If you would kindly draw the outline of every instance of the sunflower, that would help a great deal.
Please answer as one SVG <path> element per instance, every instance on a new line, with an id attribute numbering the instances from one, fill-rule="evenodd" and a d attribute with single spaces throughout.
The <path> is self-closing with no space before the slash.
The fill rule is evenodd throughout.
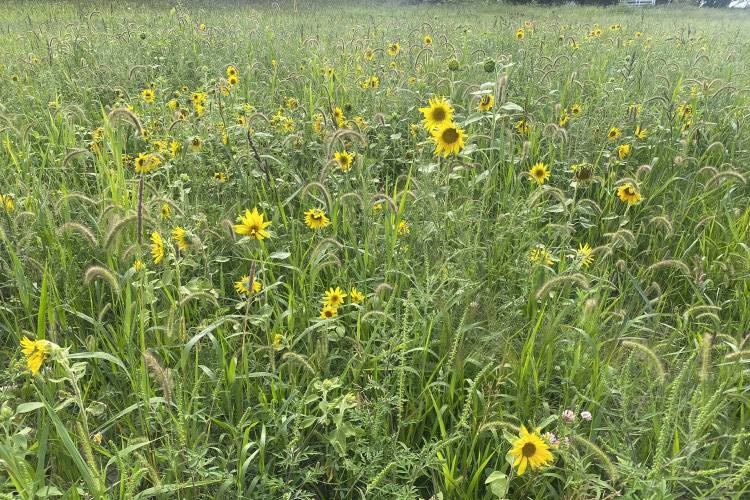
<path id="1" fill-rule="evenodd" d="M 593 167 L 589 164 L 578 164 L 576 165 L 571 165 L 571 170 L 574 174 L 577 183 L 585 184 L 593 180 Z"/>
<path id="2" fill-rule="evenodd" d="M 345 172 L 351 169 L 354 159 L 354 155 L 345 150 L 335 152 L 335 160 L 339 166 L 342 171 Z"/>
<path id="3" fill-rule="evenodd" d="M 453 115 L 453 109 L 450 103 L 443 97 L 439 98 L 435 97 L 428 100 L 429 107 L 419 108 L 419 110 L 423 115 L 423 122 L 424 128 L 430 130 L 442 127 L 443 125 L 452 123 Z"/>
<path id="4" fill-rule="evenodd" d="M 227 77 L 235 76 L 238 75 L 238 70 L 235 66 L 231 65 L 228 65 L 226 69 L 226 73 Z"/>
<path id="5" fill-rule="evenodd" d="M 172 230 L 172 236 L 177 243 L 179 250 L 183 250 L 187 249 L 189 245 L 188 240 L 187 233 L 183 227 L 177 226 Z"/>
<path id="6" fill-rule="evenodd" d="M 170 207 L 172 206 L 167 203 L 163 203 L 161 207 L 161 217 L 166 220 L 171 218 L 172 212 L 172 208 Z"/>
<path id="7" fill-rule="evenodd" d="M 336 107 L 333 112 L 333 116 L 338 126 L 341 127 L 345 124 L 345 118 L 343 110 L 339 107 Z"/>
<path id="8" fill-rule="evenodd" d="M 227 177 L 225 172 L 215 172 L 213 178 L 218 182 L 222 182 L 220 183 L 226 182 L 227 178 Z"/>
<path id="9" fill-rule="evenodd" d="M 570 116 L 565 109 L 561 114 L 558 123 L 560 127 L 564 127 L 568 122 L 570 118 Z"/>
<path id="10" fill-rule="evenodd" d="M 324 305 L 321 310 L 320 313 L 319 318 L 322 319 L 326 319 L 333 318 L 337 316 L 337 308 L 334 307 L 329 305 Z"/>
<path id="11" fill-rule="evenodd" d="M 315 208 L 311 208 L 304 213 L 304 221 L 306 225 L 310 228 L 315 230 L 325 228 L 330 222 L 325 213 L 322 209 Z"/>
<path id="12" fill-rule="evenodd" d="M 537 432 L 529 433 L 525 426 L 521 426 L 519 438 L 515 440 L 509 454 L 515 458 L 513 466 L 518 467 L 517 472 L 519 476 L 523 475 L 529 465 L 533 468 L 537 468 L 546 466 L 553 460 L 553 456 L 549 449 L 549 445 L 541 437 Z"/>
<path id="13" fill-rule="evenodd" d="M 575 116 L 576 115 L 580 114 L 582 110 L 582 108 L 580 104 L 576 103 L 571 106 L 571 114 Z"/>
<path id="14" fill-rule="evenodd" d="M 531 178 L 531 181 L 541 185 L 545 183 L 549 179 L 550 175 L 549 167 L 542 162 L 537 162 L 532 166 L 528 172 Z"/>
<path id="15" fill-rule="evenodd" d="M 232 75 L 227 77 L 227 83 L 231 86 L 237 85 L 239 83 L 239 79 L 238 75 Z"/>
<path id="16" fill-rule="evenodd" d="M 349 293 L 349 297 L 351 302 L 354 303 L 358 303 L 362 302 L 365 298 L 364 294 L 363 294 L 356 289 L 356 287 L 352 287 Z"/>
<path id="17" fill-rule="evenodd" d="M 262 289 L 262 283 L 259 281 L 253 278 L 251 283 L 251 279 L 248 275 L 243 275 L 239 281 L 235 282 L 234 287 L 238 294 L 243 295 L 250 295 L 252 289 L 252 293 L 259 293 Z"/>
<path id="18" fill-rule="evenodd" d="M 165 253 L 164 252 L 164 245 L 163 240 L 161 236 L 158 232 L 153 232 L 151 236 L 151 253 L 153 260 L 154 264 L 158 265 L 163 261 Z"/>
<path id="19" fill-rule="evenodd" d="M 33 375 L 36 375 L 40 370 L 45 360 L 49 355 L 51 344 L 45 340 L 31 340 L 25 336 L 21 341 L 22 351 L 26 358 L 27 362 L 27 366 Z"/>
<path id="20" fill-rule="evenodd" d="M 191 151 L 194 153 L 197 153 L 201 150 L 203 142 L 201 138 L 197 136 L 196 136 L 191 139 L 190 144 Z"/>
<path id="21" fill-rule="evenodd" d="M 530 251 L 528 259 L 533 264 L 542 263 L 547 266 L 551 266 L 553 263 L 552 257 L 549 251 L 542 245 L 537 245 Z"/>
<path id="22" fill-rule="evenodd" d="M 0 208 L 4 208 L 7 214 L 11 214 L 14 210 L 14 201 L 12 195 L 0 195 Z"/>
<path id="23" fill-rule="evenodd" d="M 400 53 L 401 47 L 399 42 L 391 42 L 393 43 L 389 43 L 387 51 L 390 56 L 394 57 L 396 56 Z"/>
<path id="24" fill-rule="evenodd" d="M 148 103 L 152 103 L 155 102 L 155 91 L 152 89 L 145 89 L 141 91 L 141 96 L 144 102 Z"/>
<path id="25" fill-rule="evenodd" d="M 648 133 L 647 129 L 641 127 L 642 126 L 636 126 L 634 132 L 634 136 L 639 139 L 642 140 L 646 139 L 648 135 Z"/>
<path id="26" fill-rule="evenodd" d="M 525 32 L 523 28 L 518 28 L 516 32 L 516 38 L 519 40 L 523 40 L 525 37 Z"/>
<path id="27" fill-rule="evenodd" d="M 589 244 L 585 243 L 586 244 L 580 244 L 576 254 L 582 265 L 585 269 L 590 266 L 594 259 L 592 255 L 593 250 Z"/>
<path id="28" fill-rule="evenodd" d="M 623 202 L 633 205 L 638 204 L 642 200 L 642 196 L 636 186 L 629 182 L 628 182 L 618 187 L 617 191 L 617 195 L 619 199 Z"/>
<path id="29" fill-rule="evenodd" d="M 323 306 L 330 306 L 336 308 L 343 304 L 344 300 L 347 296 L 347 294 L 337 286 L 335 289 L 332 287 L 324 293 Z"/>
<path id="30" fill-rule="evenodd" d="M 437 157 L 442 152 L 445 158 L 451 153 L 457 155 L 464 147 L 464 131 L 451 122 L 445 124 L 441 127 L 432 131 L 432 136 L 436 146 L 434 152 Z"/>
<path id="31" fill-rule="evenodd" d="M 153 170 L 159 166 L 161 162 L 160 158 L 153 154 L 144 153 L 140 153 L 135 160 L 135 171 L 138 173 L 147 173 Z"/>
<path id="32" fill-rule="evenodd" d="M 607 135 L 608 139 L 612 141 L 618 139 L 621 135 L 621 130 L 616 127 L 611 127 Z"/>
<path id="33" fill-rule="evenodd" d="M 514 127 L 519 134 L 523 135 L 527 135 L 531 132 L 531 127 L 528 122 L 524 119 L 519 119 L 514 125 Z"/>
<path id="34" fill-rule="evenodd" d="M 257 240 L 262 240 L 268 238 L 269 234 L 265 229 L 272 223 L 265 220 L 265 215 L 259 212 L 256 206 L 252 211 L 246 208 L 244 215 L 241 214 L 238 218 L 239 224 L 234 225 L 234 230 L 237 234 L 244 235 Z"/>
<path id="35" fill-rule="evenodd" d="M 169 145 L 169 150 L 172 157 L 174 157 L 178 155 L 182 149 L 182 145 L 179 141 L 175 140 L 172 140 Z"/>
<path id="36" fill-rule="evenodd" d="M 423 42 L 425 46 L 429 46 L 432 45 L 433 40 L 431 36 L 429 34 L 425 34 L 423 38 Z"/>
<path id="37" fill-rule="evenodd" d="M 490 94 L 485 94 L 480 98 L 478 106 L 476 111 L 489 111 L 493 108 L 494 104 L 494 96 Z"/>
<path id="38" fill-rule="evenodd" d="M 372 61 L 374 58 L 374 50 L 371 48 L 367 48 L 364 53 L 364 58 L 368 61 Z"/>
<path id="39" fill-rule="evenodd" d="M 409 234 L 410 230 L 410 226 L 408 222 L 404 220 L 401 220 L 398 225 L 398 229 L 397 230 L 399 235 L 402 236 Z"/>
<path id="40" fill-rule="evenodd" d="M 618 158 L 622 160 L 626 158 L 630 153 L 631 152 L 631 148 L 630 144 L 623 144 L 619 146 L 618 145 L 617 152 Z"/>

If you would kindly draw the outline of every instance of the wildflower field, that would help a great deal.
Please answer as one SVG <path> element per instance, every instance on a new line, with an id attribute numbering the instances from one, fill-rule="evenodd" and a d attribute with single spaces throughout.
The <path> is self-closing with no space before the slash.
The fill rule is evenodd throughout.
<path id="1" fill-rule="evenodd" d="M 539 8 L 475 3 L 425 7 L 402 4 L 83 3 L 3 1 L 0 10 L 0 498 L 494 499 L 745 498 L 750 497 L 750 18 L 743 12 L 658 9 Z"/>

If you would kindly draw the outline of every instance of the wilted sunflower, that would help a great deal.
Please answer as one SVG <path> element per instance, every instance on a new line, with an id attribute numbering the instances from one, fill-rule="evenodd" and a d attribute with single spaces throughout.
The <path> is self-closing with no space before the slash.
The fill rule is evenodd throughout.
<path id="1" fill-rule="evenodd" d="M 642 197 L 637 187 L 631 183 L 628 182 L 618 187 L 617 191 L 617 195 L 621 201 L 632 205 L 638 204 L 642 199 Z"/>
<path id="2" fill-rule="evenodd" d="M 252 293 L 259 293 L 262 289 L 262 283 L 259 281 L 253 278 L 251 284 L 251 279 L 248 275 L 243 275 L 239 281 L 235 282 L 234 287 L 238 294 L 245 295 L 250 295 L 252 290 Z"/>
<path id="3" fill-rule="evenodd" d="M 579 244 L 579 248 L 576 252 L 577 257 L 581 263 L 581 265 L 585 268 L 590 266 L 594 259 L 592 254 L 593 250 L 589 244 L 585 243 L 586 244 Z"/>
<path id="4" fill-rule="evenodd" d="M 196 136 L 191 139 L 190 144 L 191 151 L 194 153 L 197 153 L 201 150 L 203 142 L 201 138 L 197 136 Z"/>
<path id="5" fill-rule="evenodd" d="M 354 159 L 354 155 L 346 150 L 345 150 L 335 152 L 335 160 L 342 171 L 345 172 L 349 170 L 352 166 Z"/>
<path id="6" fill-rule="evenodd" d="M 268 238 L 269 234 L 265 229 L 272 223 L 269 221 L 265 221 L 265 214 L 259 213 L 257 207 L 253 207 L 252 213 L 249 209 L 246 209 L 244 215 L 240 215 L 238 218 L 239 224 L 234 225 L 234 230 L 237 234 L 249 236 L 251 238 L 258 240 L 262 240 Z"/>
<path id="7" fill-rule="evenodd" d="M 634 136 L 639 139 L 642 140 L 646 139 L 648 135 L 648 133 L 647 129 L 641 127 L 642 126 L 636 126 L 634 132 Z"/>
<path id="8" fill-rule="evenodd" d="M 576 165 L 571 165 L 571 169 L 574 174 L 576 182 L 583 184 L 590 182 L 593 178 L 593 167 L 589 164 L 580 164 Z"/>
<path id="9" fill-rule="evenodd" d="M 401 49 L 400 44 L 399 42 L 391 42 L 393 43 L 389 43 L 387 51 L 389 55 L 394 57 L 398 55 L 399 54 Z"/>
<path id="10" fill-rule="evenodd" d="M 529 433 L 525 426 L 521 426 L 519 438 L 515 440 L 509 454 L 515 458 L 513 466 L 518 467 L 517 472 L 519 476 L 523 475 L 529 465 L 534 468 L 544 467 L 549 464 L 553 459 L 552 453 L 549 450 L 549 445 L 541 437 L 537 432 Z"/>
<path id="11" fill-rule="evenodd" d="M 153 232 L 151 236 L 151 240 L 152 242 L 150 246 L 153 262 L 157 265 L 161 263 L 164 258 L 164 245 L 163 240 L 161 236 L 158 232 Z"/>
<path id="12" fill-rule="evenodd" d="M 332 287 L 327 291 L 325 292 L 323 302 L 324 306 L 330 306 L 336 308 L 343 304 L 344 300 L 347 296 L 347 294 L 337 286 L 335 289 Z"/>
<path id="13" fill-rule="evenodd" d="M 417 109 L 423 114 L 423 127 L 429 130 L 439 128 L 446 124 L 452 123 L 453 115 L 453 109 L 450 103 L 443 97 L 439 98 L 435 97 L 428 100 L 429 106 Z"/>
<path id="14" fill-rule="evenodd" d="M 179 250 L 183 250 L 187 249 L 189 245 L 187 235 L 187 233 L 183 227 L 177 226 L 172 230 L 172 236 L 177 243 Z"/>
<path id="15" fill-rule="evenodd" d="M 532 182 L 535 182 L 540 185 L 544 184 L 546 180 L 548 180 L 550 176 L 550 172 L 548 167 L 545 163 L 541 162 L 537 162 L 530 168 L 529 173 Z"/>
<path id="16" fill-rule="evenodd" d="M 494 96 L 490 94 L 484 94 L 480 99 L 477 108 L 479 112 L 488 111 L 492 109 L 494 105 Z"/>
<path id="17" fill-rule="evenodd" d="M 619 146 L 618 145 L 617 152 L 618 158 L 622 160 L 624 159 L 630 154 L 631 148 L 630 144 L 623 144 Z"/>
<path id="18" fill-rule="evenodd" d="M 464 131 L 451 122 L 445 124 L 439 128 L 432 131 L 432 136 L 436 146 L 433 154 L 437 156 L 443 153 L 444 157 L 447 157 L 451 154 L 457 155 L 464 147 Z"/>
<path id="19" fill-rule="evenodd" d="M 371 48 L 367 48 L 364 53 L 364 58 L 368 61 L 372 61 L 374 58 L 374 50 Z"/>
<path id="20" fill-rule="evenodd" d="M 410 233 L 410 226 L 408 222 L 404 220 L 401 220 L 398 225 L 398 233 L 400 236 L 404 236 Z"/>
<path id="21" fill-rule="evenodd" d="M 22 351 L 26 358 L 27 362 L 27 366 L 33 375 L 36 375 L 40 370 L 51 349 L 51 343 L 45 340 L 31 340 L 25 336 L 21 341 Z"/>
<path id="22" fill-rule="evenodd" d="M 611 127 L 611 128 L 608 133 L 607 136 L 609 140 L 613 141 L 617 139 L 621 136 L 621 130 L 616 127 Z"/>
<path id="23" fill-rule="evenodd" d="M 324 305 L 321 310 L 320 313 L 319 318 L 322 319 L 326 319 L 333 318 L 337 316 L 337 308 L 334 307 L 329 305 Z"/>
<path id="24" fill-rule="evenodd" d="M 311 208 L 304 213 L 304 221 L 306 225 L 310 228 L 315 230 L 325 228 L 330 222 L 325 213 L 322 209 L 315 208 Z"/>

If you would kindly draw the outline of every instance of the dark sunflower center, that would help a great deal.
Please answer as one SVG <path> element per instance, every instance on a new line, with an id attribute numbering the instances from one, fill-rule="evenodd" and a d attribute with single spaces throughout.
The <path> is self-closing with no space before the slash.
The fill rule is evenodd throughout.
<path id="1" fill-rule="evenodd" d="M 490 100 L 490 96 L 488 95 L 486 95 L 482 97 L 482 101 L 481 101 L 483 105 L 488 105 Z"/>
<path id="2" fill-rule="evenodd" d="M 442 134 L 442 138 L 446 144 L 452 144 L 458 141 L 459 135 L 455 128 L 447 128 Z"/>
<path id="3" fill-rule="evenodd" d="M 536 178 L 540 178 L 544 176 L 544 170 L 540 168 L 536 168 L 533 173 L 533 174 Z"/>
<path id="4" fill-rule="evenodd" d="M 536 446 L 532 443 L 529 442 L 524 445 L 522 449 L 522 455 L 525 457 L 531 457 L 535 455 L 536 450 Z"/>
<path id="5" fill-rule="evenodd" d="M 325 312 L 325 316 L 330 318 L 331 316 L 332 318 L 332 311 L 328 310 Z"/>
<path id="6" fill-rule="evenodd" d="M 317 221 L 322 219 L 323 215 L 318 213 L 313 213 L 312 215 L 312 219 Z"/>
<path id="7" fill-rule="evenodd" d="M 433 119 L 437 121 L 442 121 L 446 118 L 446 113 L 445 109 L 441 107 L 438 107 L 433 110 L 432 115 Z"/>

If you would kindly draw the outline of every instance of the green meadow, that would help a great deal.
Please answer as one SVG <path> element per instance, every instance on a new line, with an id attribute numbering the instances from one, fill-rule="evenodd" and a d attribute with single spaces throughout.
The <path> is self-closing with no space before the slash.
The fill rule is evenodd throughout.
<path id="1" fill-rule="evenodd" d="M 614 499 L 748 498 L 750 489 L 750 22 L 747 12 L 685 8 L 534 7 L 477 3 L 434 5 L 343 3 L 1 2 L 0 6 L 0 459 L 0 498 L 129 499 Z"/>

